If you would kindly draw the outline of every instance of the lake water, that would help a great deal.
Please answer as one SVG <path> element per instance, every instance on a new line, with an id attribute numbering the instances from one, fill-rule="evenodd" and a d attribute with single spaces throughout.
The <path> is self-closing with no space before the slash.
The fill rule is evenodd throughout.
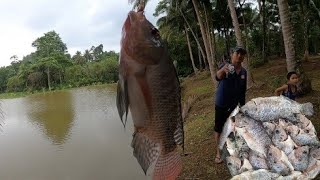
<path id="1" fill-rule="evenodd" d="M 134 180 L 147 179 L 135 158 L 132 156 L 133 151 L 130 145 L 132 137 L 132 122 L 129 118 L 126 130 L 125 130 L 119 118 L 115 103 L 116 92 L 113 90 L 104 86 L 95 86 L 65 91 L 34 95 L 23 98 L 1 100 L 1 107 L 4 113 L 4 118 L 0 133 L 0 180 L 87 180 Z"/>

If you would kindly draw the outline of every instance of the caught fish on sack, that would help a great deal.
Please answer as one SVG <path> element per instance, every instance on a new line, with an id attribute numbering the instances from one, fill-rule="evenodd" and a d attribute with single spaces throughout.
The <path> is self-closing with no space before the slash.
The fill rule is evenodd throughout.
<path id="1" fill-rule="evenodd" d="M 220 135 L 219 145 L 219 149 L 222 150 L 224 145 L 225 144 L 227 139 L 230 134 L 230 133 L 234 131 L 234 121 L 235 121 L 234 117 L 240 110 L 239 106 L 237 106 L 231 113 L 229 117 L 228 118 L 225 123 L 222 131 Z"/>
<path id="2" fill-rule="evenodd" d="M 307 169 L 303 172 L 303 177 L 308 177 L 304 179 L 314 179 L 320 172 L 320 161 L 318 160 L 319 161 L 315 161 L 315 163 L 311 165 L 309 165 Z"/>
<path id="3" fill-rule="evenodd" d="M 272 137 L 272 141 L 276 147 L 283 151 L 286 155 L 289 155 L 297 145 L 294 142 L 289 135 L 288 136 L 285 130 L 282 126 L 278 125 L 277 125 L 275 129 Z"/>
<path id="4" fill-rule="evenodd" d="M 271 97 L 263 97 L 255 98 L 246 103 L 245 105 L 241 107 L 240 111 L 245 114 L 256 120 L 265 122 L 266 121 L 270 121 L 277 120 L 281 118 L 295 122 L 298 122 L 299 119 L 295 116 L 300 113 L 301 113 L 308 116 L 312 116 L 314 112 L 313 109 L 313 105 L 310 103 L 300 104 L 297 102 L 283 96 L 273 96 Z"/>
<path id="5" fill-rule="evenodd" d="M 314 134 L 316 135 L 316 131 L 315 128 L 312 123 L 308 118 L 301 114 L 298 114 L 298 116 L 300 123 L 297 124 L 297 126 L 307 132 L 307 133 Z"/>
<path id="6" fill-rule="evenodd" d="M 252 165 L 255 170 L 260 169 L 269 169 L 268 164 L 266 159 L 263 155 L 256 152 L 257 151 L 250 150 L 249 155 L 249 161 L 251 165 Z"/>
<path id="7" fill-rule="evenodd" d="M 226 159 L 227 166 L 232 176 L 234 176 L 246 171 L 251 170 L 252 170 L 252 166 L 251 165 L 247 159 L 245 159 L 242 161 L 238 158 L 234 156 L 228 156 Z"/>
<path id="8" fill-rule="evenodd" d="M 296 171 L 303 171 L 308 167 L 309 161 L 309 146 L 302 146 L 295 149 L 290 155 L 289 153 L 288 158 L 291 163 Z"/>
<path id="9" fill-rule="evenodd" d="M 265 169 L 258 169 L 260 170 L 251 171 L 247 171 L 233 177 L 231 180 L 273 180 L 280 176 L 279 174 L 275 173 L 273 173 Z"/>
<path id="10" fill-rule="evenodd" d="M 276 126 L 277 125 L 272 122 L 263 122 L 263 127 L 264 127 L 266 131 L 270 138 L 271 137 L 273 136 L 273 132 L 276 127 Z"/>
<path id="11" fill-rule="evenodd" d="M 133 153 L 145 173 L 149 172 L 153 174 L 153 179 L 174 179 L 179 175 L 182 168 L 181 158 L 177 150 L 177 145 L 183 145 L 184 138 L 183 127 L 183 123 L 181 113 L 181 108 L 180 87 L 175 68 L 162 41 L 158 31 L 146 18 L 143 11 L 136 12 L 130 11 L 122 29 L 122 34 L 120 55 L 119 76 L 117 95 L 117 107 L 122 122 L 125 127 L 128 113 L 130 108 L 134 126 L 134 131 L 132 143 Z"/>
<path id="12" fill-rule="evenodd" d="M 320 144 L 320 142 L 318 138 L 315 134 L 309 132 L 309 133 L 306 132 L 302 129 L 298 129 L 293 126 L 289 126 L 291 127 L 286 128 L 287 132 L 292 138 L 292 139 L 297 145 L 301 146 L 308 145 L 312 145 L 319 146 Z"/>
<path id="13" fill-rule="evenodd" d="M 238 113 L 235 117 L 235 124 L 237 132 L 244 138 L 249 148 L 262 154 L 266 157 L 266 155 L 267 147 L 272 144 L 272 142 L 261 122 L 255 120 L 241 113 Z"/>
<path id="14" fill-rule="evenodd" d="M 278 173 L 281 175 L 289 175 L 294 169 L 292 165 L 289 161 L 287 155 L 285 155 L 285 153 L 273 145 L 270 145 L 268 150 L 267 157 L 267 161 L 270 168 L 272 172 Z"/>

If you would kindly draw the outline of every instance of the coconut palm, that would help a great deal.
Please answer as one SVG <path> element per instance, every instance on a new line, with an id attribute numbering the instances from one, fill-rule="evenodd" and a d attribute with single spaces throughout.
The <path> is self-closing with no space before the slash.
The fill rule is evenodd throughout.
<path id="1" fill-rule="evenodd" d="M 301 65 L 301 60 L 296 57 L 294 43 L 294 38 L 292 29 L 292 25 L 290 24 L 289 13 L 289 9 L 288 0 L 277 0 L 279 11 L 281 24 L 283 37 L 285 48 L 286 60 L 287 66 L 287 70 L 288 72 L 295 71 L 300 74 L 300 82 L 298 88 L 298 89 L 302 94 L 310 92 L 312 89 L 311 85 L 311 81 L 307 78 L 306 74 L 305 74 Z"/>

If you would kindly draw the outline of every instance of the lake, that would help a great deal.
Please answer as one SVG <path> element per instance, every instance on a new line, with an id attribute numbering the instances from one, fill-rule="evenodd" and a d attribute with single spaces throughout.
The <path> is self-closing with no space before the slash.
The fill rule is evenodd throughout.
<path id="1" fill-rule="evenodd" d="M 22 98 L 1 100 L 1 107 L 4 113 L 4 117 L 0 133 L 0 180 L 10 179 L 15 180 L 98 180 L 102 179 L 115 180 L 140 180 L 147 179 L 137 161 L 133 156 L 133 151 L 130 145 L 132 138 L 132 122 L 130 116 L 125 130 L 119 118 L 115 103 L 116 93 L 113 89 L 105 86 L 93 86 L 78 89 L 33 95 Z"/>

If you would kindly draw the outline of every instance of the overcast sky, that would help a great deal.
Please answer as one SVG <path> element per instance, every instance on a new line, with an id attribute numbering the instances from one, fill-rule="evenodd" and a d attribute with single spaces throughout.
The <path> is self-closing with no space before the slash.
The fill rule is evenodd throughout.
<path id="1" fill-rule="evenodd" d="M 128 0 L 0 0 L 0 67 L 10 65 L 11 62 L 10 57 L 16 54 L 20 60 L 26 55 L 36 50 L 31 45 L 33 41 L 42 36 L 49 31 L 55 30 L 67 45 L 69 53 L 72 55 L 79 49 L 82 53 L 85 49 L 89 49 L 92 45 L 97 46 L 102 43 L 105 51 L 113 50 L 119 53 L 121 29 L 128 12 L 132 9 L 132 5 L 128 4 Z M 146 17 L 155 25 L 157 19 L 152 15 L 159 0 L 150 1 L 145 10 Z"/>

